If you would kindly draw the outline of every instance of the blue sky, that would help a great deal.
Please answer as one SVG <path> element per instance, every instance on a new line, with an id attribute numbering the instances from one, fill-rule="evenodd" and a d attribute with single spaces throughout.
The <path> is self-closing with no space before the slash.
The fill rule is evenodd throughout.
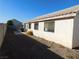
<path id="1" fill-rule="evenodd" d="M 6 21 L 14 18 L 18 20 L 24 22 L 22 21 L 30 20 L 35 17 L 49 13 L 59 10 L 69 7 L 76 5 L 78 5 L 79 4 L 79 0 L 0 0 L 0 24 L 2 22 L 6 22 Z"/>

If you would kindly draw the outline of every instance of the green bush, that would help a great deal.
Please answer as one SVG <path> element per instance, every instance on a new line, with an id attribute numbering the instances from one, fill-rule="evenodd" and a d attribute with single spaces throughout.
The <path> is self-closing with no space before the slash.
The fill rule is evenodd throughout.
<path id="1" fill-rule="evenodd" d="M 10 20 L 8 21 L 7 22 L 8 27 L 9 25 L 13 25 L 13 21 L 12 20 Z"/>

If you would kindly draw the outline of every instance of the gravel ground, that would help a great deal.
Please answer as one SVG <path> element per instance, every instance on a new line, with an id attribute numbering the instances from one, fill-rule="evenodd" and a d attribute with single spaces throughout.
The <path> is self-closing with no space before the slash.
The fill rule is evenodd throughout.
<path id="1" fill-rule="evenodd" d="M 49 50 L 59 55 L 65 59 L 79 59 L 79 49 L 78 48 L 76 49 L 70 49 L 58 44 L 57 43 L 45 40 L 45 39 L 34 36 L 28 35 L 26 33 L 22 33 L 25 34 L 27 36 L 28 36 L 35 39 L 37 41 L 47 46 L 48 46 L 48 50 Z"/>
<path id="2" fill-rule="evenodd" d="M 23 34 L 21 34 L 15 35 L 13 30 L 9 28 L 8 28 L 6 32 L 5 38 L 2 45 L 1 50 L 1 52 L 0 59 L 63 59 L 63 58 L 53 52 L 48 49 L 48 45 L 47 47 L 46 45 L 41 43 L 34 39 Z"/>

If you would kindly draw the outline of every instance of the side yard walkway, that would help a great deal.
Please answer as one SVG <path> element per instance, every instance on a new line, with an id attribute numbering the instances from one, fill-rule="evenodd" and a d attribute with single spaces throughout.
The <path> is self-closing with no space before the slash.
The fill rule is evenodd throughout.
<path id="1" fill-rule="evenodd" d="M 22 33 L 25 34 L 25 35 L 30 37 L 39 42 L 49 47 L 48 48 L 48 49 L 53 52 L 54 52 L 59 55 L 65 59 L 79 59 L 79 49 L 78 48 L 76 49 L 70 49 L 61 45 L 51 41 L 49 41 L 45 39 L 34 36 L 33 36 L 26 34 L 27 33 L 25 32 Z M 53 40 L 53 39 L 52 38 L 52 40 Z"/>
<path id="2" fill-rule="evenodd" d="M 1 59 L 6 59 L 4 58 L 9 59 L 63 59 L 63 58 L 49 50 L 48 51 L 48 47 L 45 45 L 35 40 L 34 39 L 22 34 L 21 35 L 19 34 L 20 35 L 15 35 L 13 31 L 11 30 L 13 29 L 8 28 L 6 33 L 4 41 L 1 48 L 1 54 L 0 59 L 3 58 Z"/>

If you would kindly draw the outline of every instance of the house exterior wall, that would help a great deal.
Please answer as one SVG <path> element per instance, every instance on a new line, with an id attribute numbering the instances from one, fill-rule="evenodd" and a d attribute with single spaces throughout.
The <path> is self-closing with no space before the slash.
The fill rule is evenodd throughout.
<path id="1" fill-rule="evenodd" d="M 72 48 L 72 42 L 73 36 L 72 38 L 73 34 L 73 19 L 67 19 L 65 20 L 57 20 L 55 26 L 55 36 L 58 42 L 56 43 L 59 43 L 65 46 L 65 47 Z"/>
<path id="2" fill-rule="evenodd" d="M 64 20 L 56 20 L 55 22 L 55 26 L 54 30 L 56 31 L 52 32 L 45 32 L 44 29 L 44 22 L 39 22 L 39 30 L 34 30 L 34 23 L 32 23 L 31 28 L 32 26 L 33 33 L 34 35 L 45 39 L 49 41 L 53 41 L 54 42 L 62 45 L 69 48 L 72 48 L 72 43 L 73 29 L 73 19 L 66 19 Z"/>
<path id="3" fill-rule="evenodd" d="M 29 24 L 27 22 L 25 25 L 24 23 L 25 30 L 29 29 Z"/>
<path id="4" fill-rule="evenodd" d="M 31 23 L 31 30 L 34 30 L 34 23 Z"/>
<path id="5" fill-rule="evenodd" d="M 73 47 L 79 47 L 79 11 L 74 19 L 74 24 L 73 37 Z"/>

